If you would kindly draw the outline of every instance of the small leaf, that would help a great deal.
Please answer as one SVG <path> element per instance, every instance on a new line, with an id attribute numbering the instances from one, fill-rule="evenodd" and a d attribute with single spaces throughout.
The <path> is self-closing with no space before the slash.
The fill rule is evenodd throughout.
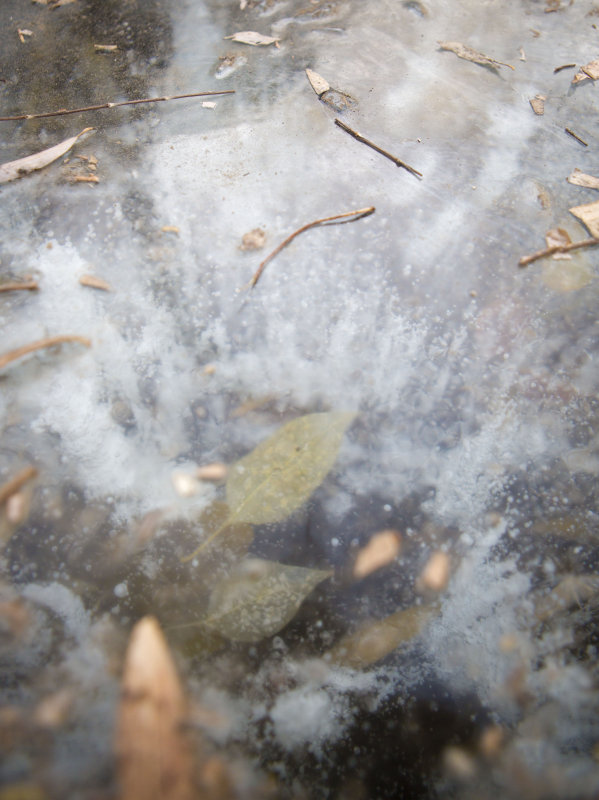
<path id="1" fill-rule="evenodd" d="M 537 94 L 534 98 L 530 99 L 529 102 L 533 110 L 536 115 L 544 115 L 544 106 L 546 98 L 546 95 Z"/>
<path id="2" fill-rule="evenodd" d="M 577 206 L 569 209 L 570 213 L 580 219 L 594 237 L 599 237 L 599 200 L 591 203 Z"/>
<path id="3" fill-rule="evenodd" d="M 596 80 L 599 79 L 599 58 L 590 62 L 581 68 L 572 79 L 572 84 L 577 84 L 588 79 Z"/>
<path id="4" fill-rule="evenodd" d="M 42 169 L 55 161 L 70 150 L 80 137 L 93 129 L 88 127 L 82 131 L 76 136 L 70 138 L 50 148 L 20 159 L 0 165 L 0 184 L 9 182 L 17 179 L 36 170 Z"/>
<path id="5" fill-rule="evenodd" d="M 514 70 L 514 66 L 496 60 L 481 53 L 468 46 L 458 42 L 445 41 L 438 42 L 440 49 L 455 53 L 459 58 L 484 66 L 496 68 L 502 65 Z"/>
<path id="6" fill-rule="evenodd" d="M 333 465 L 346 429 L 355 417 L 354 412 L 332 412 L 306 415 L 288 423 L 231 467 L 226 487 L 227 501 L 231 511 L 230 521 L 258 524 L 277 522 L 287 517 L 307 500 L 312 493 L 321 483 Z"/>
<path id="7" fill-rule="evenodd" d="M 269 36 L 263 35 L 254 31 L 242 31 L 229 36 L 224 37 L 225 39 L 229 39 L 239 43 L 255 46 L 265 46 L 277 43 L 279 39 Z"/>
<path id="8" fill-rule="evenodd" d="M 327 91 L 331 88 L 329 83 L 321 76 L 317 73 L 310 69 L 305 70 L 308 79 L 312 87 L 316 94 L 320 97 L 323 93 Z"/>
<path id="9" fill-rule="evenodd" d="M 331 662 L 338 665 L 358 669 L 375 663 L 388 655 L 401 645 L 407 643 L 419 634 L 422 628 L 437 611 L 437 605 L 416 605 L 409 608 L 400 610 L 381 620 L 371 621 L 361 626 L 353 633 L 342 638 L 328 654 Z"/>
<path id="10" fill-rule="evenodd" d="M 222 581 L 212 592 L 205 624 L 233 641 L 248 642 L 257 642 L 280 631 L 295 615 L 306 596 L 321 582 L 331 575 L 331 571 L 303 568 L 260 559 L 247 559 L 237 567 L 232 575 Z"/>

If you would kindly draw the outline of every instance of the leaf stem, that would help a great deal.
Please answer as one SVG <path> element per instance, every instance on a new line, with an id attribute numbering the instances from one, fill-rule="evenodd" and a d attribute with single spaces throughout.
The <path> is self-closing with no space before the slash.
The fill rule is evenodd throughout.
<path id="1" fill-rule="evenodd" d="M 250 288 L 254 288 L 261 276 L 267 264 L 280 252 L 296 237 L 300 234 L 314 227 L 327 223 L 332 223 L 341 220 L 348 222 L 352 222 L 370 215 L 375 212 L 375 207 L 371 206 L 369 207 L 332 216 L 316 220 L 305 225 L 298 229 L 289 236 L 262 261 L 250 282 Z M 351 217 L 355 219 L 346 219 Z"/>

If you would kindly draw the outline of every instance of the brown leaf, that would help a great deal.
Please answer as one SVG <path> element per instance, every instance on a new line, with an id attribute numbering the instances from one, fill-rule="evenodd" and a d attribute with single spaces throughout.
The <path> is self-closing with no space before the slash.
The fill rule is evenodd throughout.
<path id="1" fill-rule="evenodd" d="M 599 237 L 599 201 L 595 201 L 595 202 L 570 208 L 569 211 L 575 216 L 580 219 L 587 228 L 593 237 Z"/>
<path id="2" fill-rule="evenodd" d="M 533 110 L 536 115 L 544 115 L 544 104 L 547 96 L 538 94 L 533 98 L 529 100 L 530 104 Z"/>
<path id="3" fill-rule="evenodd" d="M 401 547 L 401 534 L 395 530 L 383 530 L 373 536 L 365 547 L 360 550 L 357 557 L 354 565 L 353 574 L 355 578 L 360 579 L 385 566 L 395 560 L 399 554 Z"/>
<path id="4" fill-rule="evenodd" d="M 484 66 L 495 68 L 502 66 L 506 66 L 513 70 L 515 69 L 513 66 L 496 60 L 481 53 L 468 46 L 458 42 L 445 41 L 438 42 L 440 49 L 455 53 L 459 58 Z"/>
<path id="5" fill-rule="evenodd" d="M 581 70 L 572 78 L 572 84 L 577 84 L 589 79 L 595 80 L 599 79 L 599 59 L 595 59 L 579 69 Z"/>
<path id="6" fill-rule="evenodd" d="M 275 44 L 280 40 L 274 37 L 263 35 L 254 31 L 242 31 L 229 36 L 224 37 L 225 39 L 229 39 L 236 42 L 256 46 L 266 46 L 271 44 Z"/>
<path id="7" fill-rule="evenodd" d="M 599 189 L 599 178 L 583 173 L 579 168 L 575 168 L 572 173 L 568 176 L 567 180 L 569 183 L 587 188 Z"/>
<path id="8" fill-rule="evenodd" d="M 133 628 L 126 655 L 122 683 L 122 694 L 118 714 L 118 722 L 115 746 L 118 763 L 118 773 L 121 790 L 120 800 L 192 800 L 196 797 L 193 784 L 194 765 L 190 746 L 182 725 L 187 710 L 182 689 L 168 646 L 157 622 L 153 617 L 145 617 Z"/>
<path id="9" fill-rule="evenodd" d="M 311 85 L 315 92 L 319 97 L 331 88 L 329 83 L 321 76 L 317 73 L 310 69 L 305 70 L 308 79 Z"/>
<path id="10" fill-rule="evenodd" d="M 545 236 L 547 247 L 564 246 L 571 244 L 571 239 L 567 231 L 562 228 L 555 228 L 548 231 Z M 572 256 L 568 253 L 555 252 L 552 256 L 554 260 L 571 260 Z"/>
<path id="11" fill-rule="evenodd" d="M 34 171 L 44 168 L 55 161 L 70 150 L 80 137 L 86 133 L 95 129 L 88 127 L 75 136 L 65 140 L 58 144 L 50 148 L 20 159 L 0 165 L 0 184 L 9 182 L 24 176 Z"/>

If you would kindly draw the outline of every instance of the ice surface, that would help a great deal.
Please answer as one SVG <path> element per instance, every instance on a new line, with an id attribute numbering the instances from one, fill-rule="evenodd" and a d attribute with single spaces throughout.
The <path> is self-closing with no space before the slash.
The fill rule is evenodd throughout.
<path id="1" fill-rule="evenodd" d="M 144 96 L 235 88 L 209 109 L 195 99 L 1 125 L 0 160 L 6 162 L 51 145 L 92 124 L 98 130 L 61 163 L 2 188 L 0 279 L 38 279 L 40 291 L 0 294 L 1 353 L 47 336 L 75 333 L 93 340 L 89 350 L 71 344 L 12 363 L 0 373 L 0 484 L 30 461 L 40 470 L 27 521 L 9 530 L 4 570 L 28 604 L 53 611 L 64 623 L 65 641 L 78 640 L 69 678 L 91 670 L 108 695 L 115 689 L 99 644 L 91 644 L 95 613 L 109 613 L 123 633 L 142 611 L 161 612 L 170 623 L 192 603 L 173 563 L 191 549 L 187 524 L 215 495 L 210 487 L 189 498 L 179 497 L 171 475 L 196 463 L 231 461 L 247 452 L 286 419 L 311 411 L 356 409 L 358 418 L 342 447 L 335 471 L 303 518 L 259 539 L 268 559 L 276 547 L 301 566 L 343 568 L 353 546 L 383 527 L 398 526 L 405 535 L 406 556 L 389 578 L 332 597 L 319 657 L 341 631 L 414 602 L 413 582 L 430 551 L 441 544 L 452 553 L 454 573 L 439 613 L 417 644 L 421 670 L 410 656 L 393 658 L 380 674 L 327 669 L 321 680 L 305 671 L 301 628 L 283 658 L 287 683 L 273 680 L 273 653 L 239 691 L 207 663 L 197 680 L 231 703 L 231 728 L 214 739 L 220 746 L 255 738 L 281 755 L 308 747 L 317 760 L 355 730 L 369 696 L 376 711 L 388 695 L 418 698 L 424 676 L 436 675 L 454 694 L 472 693 L 515 737 L 510 755 L 540 771 L 555 759 L 572 769 L 581 795 L 599 782 L 590 754 L 599 734 L 586 709 L 596 703 L 596 630 L 584 638 L 585 606 L 539 630 L 534 603 L 564 575 L 597 571 L 597 251 L 591 248 L 519 270 L 517 259 L 542 247 L 547 229 L 564 226 L 575 241 L 588 234 L 567 209 L 596 198 L 592 191 L 565 182 L 574 167 L 596 176 L 596 88 L 590 80 L 573 89 L 573 70 L 553 71 L 557 65 L 596 59 L 596 12 L 590 2 L 553 3 L 483 0 L 360 3 L 228 2 L 75 3 L 55 10 L 4 0 L 0 19 L 13 38 L 6 44 L 0 98 L 4 115 Z M 336 112 L 319 101 L 304 74 L 307 67 L 358 101 L 343 121 L 423 173 L 420 181 L 332 124 Z M 291 232 L 312 220 L 371 205 L 377 212 L 357 222 L 309 229 L 272 260 L 252 292 L 246 286 L 261 260 Z M 172 522 L 143 557 L 145 584 L 133 563 L 145 514 L 157 508 Z M 516 68 L 483 68 L 439 49 L 438 40 L 458 40 Z M 223 39 L 249 28 L 280 38 L 280 47 L 252 48 Z M 97 156 L 99 184 L 71 183 L 68 178 L 85 164 L 76 155 Z M 267 233 L 264 250 L 241 251 L 242 235 L 258 227 Z M 88 272 L 104 278 L 114 291 L 100 292 L 78 284 Z M 537 93 L 547 94 L 544 117 L 535 116 L 527 101 Z M 120 46 L 116 56 L 91 53 L 98 40 Z M 233 674 L 250 654 L 225 656 Z M 569 126 L 590 144 L 586 149 L 563 132 Z M 21 45 L 15 25 L 35 32 Z M 506 781 L 505 792 L 528 792 Z M 194 672 L 183 648 L 184 670 Z"/>

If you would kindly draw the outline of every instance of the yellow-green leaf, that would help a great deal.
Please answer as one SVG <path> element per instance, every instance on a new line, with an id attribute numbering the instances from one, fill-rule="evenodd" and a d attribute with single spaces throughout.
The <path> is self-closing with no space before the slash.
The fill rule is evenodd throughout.
<path id="1" fill-rule="evenodd" d="M 331 575 L 331 571 L 289 566 L 261 559 L 247 559 L 240 563 L 231 575 L 220 582 L 212 592 L 207 615 L 203 623 L 231 640 L 245 642 L 256 642 L 278 632 L 294 617 L 304 599 L 318 584 Z"/>
<path id="2" fill-rule="evenodd" d="M 329 653 L 330 661 L 338 665 L 358 669 L 375 663 L 418 635 L 423 627 L 437 610 L 437 604 L 431 605 L 415 605 L 406 609 L 402 609 L 381 620 L 370 621 L 362 625 L 354 632 L 342 638 Z"/>
<path id="3" fill-rule="evenodd" d="M 314 490 L 320 485 L 335 461 L 344 433 L 356 415 L 351 412 L 312 413 L 287 423 L 273 435 L 236 463 L 230 470 L 226 486 L 227 500 L 231 513 L 230 521 L 258 524 L 277 522 L 286 518 L 308 499 Z"/>

